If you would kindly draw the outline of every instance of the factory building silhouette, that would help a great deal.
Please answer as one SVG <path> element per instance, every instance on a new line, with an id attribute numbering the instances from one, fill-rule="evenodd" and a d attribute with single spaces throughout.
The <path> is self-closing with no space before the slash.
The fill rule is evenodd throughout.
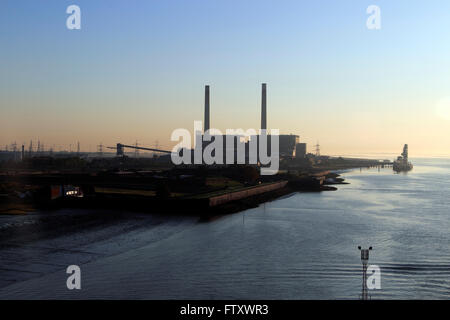
<path id="1" fill-rule="evenodd" d="M 211 105 L 210 101 L 211 95 L 210 85 L 205 85 L 204 115 L 203 132 L 199 131 L 194 132 L 194 137 L 195 145 L 194 149 L 181 148 L 177 152 L 180 156 L 186 152 L 191 155 L 191 163 L 195 163 L 194 155 L 199 145 L 201 153 L 218 139 L 222 140 L 222 149 L 223 159 L 222 163 L 249 164 L 254 164 L 252 157 L 253 146 L 256 145 L 256 160 L 258 163 L 261 152 L 269 157 L 271 156 L 271 137 L 267 125 L 267 84 L 263 82 L 261 94 L 261 134 L 255 129 L 254 134 L 247 136 L 244 129 L 242 134 L 236 133 L 232 135 L 213 133 L 217 130 L 211 127 Z M 305 158 L 306 154 L 306 143 L 299 143 L 299 136 L 292 134 L 278 134 L 279 150 L 279 159 Z M 116 149 L 117 156 L 124 156 L 124 149 L 128 148 L 158 152 L 164 154 L 170 155 L 172 151 L 150 148 L 140 147 L 118 143 L 116 147 L 106 147 L 110 149 Z M 267 150 L 259 150 L 261 136 L 265 134 L 266 146 Z M 211 156 L 216 157 L 215 150 L 212 150 Z M 232 128 L 237 131 L 240 128 Z M 242 153 L 244 156 L 242 160 Z"/>
<path id="2" fill-rule="evenodd" d="M 233 155 L 234 163 L 240 163 L 238 155 L 239 150 L 245 150 L 245 158 L 244 163 L 249 165 L 250 161 L 249 155 L 251 148 L 251 143 L 256 142 L 257 148 L 260 146 L 259 139 L 262 137 L 257 133 L 248 137 L 239 134 L 233 135 L 222 134 L 221 137 L 223 144 L 223 151 L 222 151 L 224 159 L 223 163 L 226 163 L 226 154 L 231 152 Z M 299 136 L 292 134 L 278 134 L 279 144 L 279 152 L 280 158 L 295 158 L 297 150 L 299 151 L 298 158 L 304 158 L 306 154 L 306 143 L 299 143 Z M 202 151 L 210 144 L 220 137 L 214 134 L 211 125 L 211 101 L 210 103 L 211 93 L 210 86 L 206 84 L 205 89 L 204 120 L 204 129 L 203 133 L 199 132 L 195 133 L 197 142 L 201 137 L 202 143 Z M 267 84 L 262 82 L 261 95 L 261 131 L 267 133 L 267 147 L 266 154 L 270 157 L 271 141 L 267 124 Z M 212 131 L 210 138 L 207 134 L 208 130 Z M 257 149 L 258 158 L 259 159 L 260 150 Z M 207 139 L 212 141 L 205 141 L 205 137 L 207 135 Z"/>

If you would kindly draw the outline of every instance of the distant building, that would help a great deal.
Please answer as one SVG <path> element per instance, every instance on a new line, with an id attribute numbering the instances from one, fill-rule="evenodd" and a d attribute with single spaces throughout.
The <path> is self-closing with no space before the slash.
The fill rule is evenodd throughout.
<path id="1" fill-rule="evenodd" d="M 298 143 L 296 144 L 295 157 L 301 159 L 302 159 L 306 157 L 307 145 L 306 143 Z"/>
<path id="2" fill-rule="evenodd" d="M 243 163 L 246 163 L 246 157 L 248 157 L 248 147 L 245 141 L 245 136 L 241 135 L 228 135 L 211 135 L 211 141 L 206 141 L 204 135 L 202 138 L 202 155 L 206 148 L 210 145 L 216 141 L 220 141 L 221 140 L 223 160 L 222 161 L 224 165 L 227 161 L 227 154 L 229 153 L 232 157 L 231 161 L 237 164 L 238 160 L 238 150 L 243 152 L 244 159 L 242 159 Z M 212 149 L 211 156 L 216 157 L 216 150 Z M 194 155 L 192 152 L 192 157 Z"/>
<path id="3" fill-rule="evenodd" d="M 280 157 L 291 157 L 295 156 L 296 146 L 299 142 L 299 136 L 290 134 L 291 135 L 279 135 L 279 149 Z"/>
<path id="4" fill-rule="evenodd" d="M 294 157 L 295 153 L 295 147 L 299 140 L 299 136 L 291 134 L 289 135 L 278 135 L 279 145 L 279 154 L 280 158 L 290 157 Z M 267 155 L 270 156 L 271 154 L 271 141 L 272 137 L 268 133 L 266 142 L 267 148 Z M 256 136 L 250 136 L 249 141 L 256 141 L 257 146 L 258 150 L 258 155 L 260 146 L 259 141 L 259 135 Z"/>

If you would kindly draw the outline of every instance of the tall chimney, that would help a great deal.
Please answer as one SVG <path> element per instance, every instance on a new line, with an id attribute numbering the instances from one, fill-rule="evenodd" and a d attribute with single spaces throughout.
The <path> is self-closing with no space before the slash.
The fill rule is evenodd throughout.
<path id="1" fill-rule="evenodd" d="M 206 85 L 205 88 L 205 103 L 204 122 L 204 132 L 205 132 L 210 129 L 210 96 L 209 85 Z"/>
<path id="2" fill-rule="evenodd" d="M 262 93 L 261 118 L 261 130 L 266 130 L 267 128 L 267 112 L 266 89 L 266 83 L 263 83 L 262 86 Z"/>

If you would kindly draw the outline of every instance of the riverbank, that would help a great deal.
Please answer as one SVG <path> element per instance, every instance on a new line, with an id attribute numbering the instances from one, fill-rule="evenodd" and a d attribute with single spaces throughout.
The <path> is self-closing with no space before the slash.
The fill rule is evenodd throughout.
<path id="1" fill-rule="evenodd" d="M 0 206 L 0 214 L 22 214 L 38 210 L 56 210 L 64 208 L 72 208 L 102 210 L 129 211 L 168 214 L 177 214 L 181 211 L 185 214 L 203 217 L 211 215 L 232 213 L 254 207 L 260 204 L 294 192 L 309 192 L 332 191 L 337 189 L 329 185 L 343 183 L 338 174 L 327 172 L 322 172 L 304 176 L 280 175 L 278 180 L 270 181 L 251 186 L 238 186 L 214 187 L 212 191 L 196 193 L 177 193 L 169 195 L 160 194 L 154 191 L 137 188 L 131 189 L 119 188 L 96 188 L 90 193 L 84 192 L 81 188 L 72 186 L 51 186 L 39 189 L 34 195 L 28 191 L 19 193 L 20 197 L 4 198 Z M 26 197 L 27 193 L 35 196 L 34 198 Z M 53 197 L 56 189 L 59 196 Z M 44 197 L 49 192 L 52 198 Z M 70 193 L 69 197 L 63 193 Z M 67 192 L 67 188 L 72 191 Z M 279 180 L 284 178 L 288 180 Z"/>
<path id="2" fill-rule="evenodd" d="M 206 216 L 218 212 L 235 212 L 242 208 L 248 208 L 290 192 L 303 191 L 313 192 L 335 190 L 335 188 L 327 185 L 338 182 L 337 175 L 329 172 L 299 173 L 282 172 L 273 176 L 260 176 L 254 167 L 243 167 L 207 169 L 181 169 L 162 172 L 130 172 L 126 171 L 89 173 L 22 173 L 0 175 L 0 184 L 3 191 L 10 192 L 1 198 L 0 207 L 0 214 L 16 214 L 37 210 L 54 210 L 64 208 L 127 210 L 138 212 L 173 214 L 180 212 L 191 215 Z"/>

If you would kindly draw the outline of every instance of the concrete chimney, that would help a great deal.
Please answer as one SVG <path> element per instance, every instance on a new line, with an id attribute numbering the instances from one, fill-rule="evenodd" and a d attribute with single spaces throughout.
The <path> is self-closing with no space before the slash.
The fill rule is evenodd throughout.
<path id="1" fill-rule="evenodd" d="M 266 91 L 266 83 L 263 83 L 262 86 L 262 92 L 261 111 L 261 129 L 263 130 L 267 129 L 267 110 Z"/>
<path id="2" fill-rule="evenodd" d="M 209 85 L 206 85 L 205 88 L 205 103 L 204 122 L 204 132 L 205 132 L 210 129 L 210 90 Z"/>

